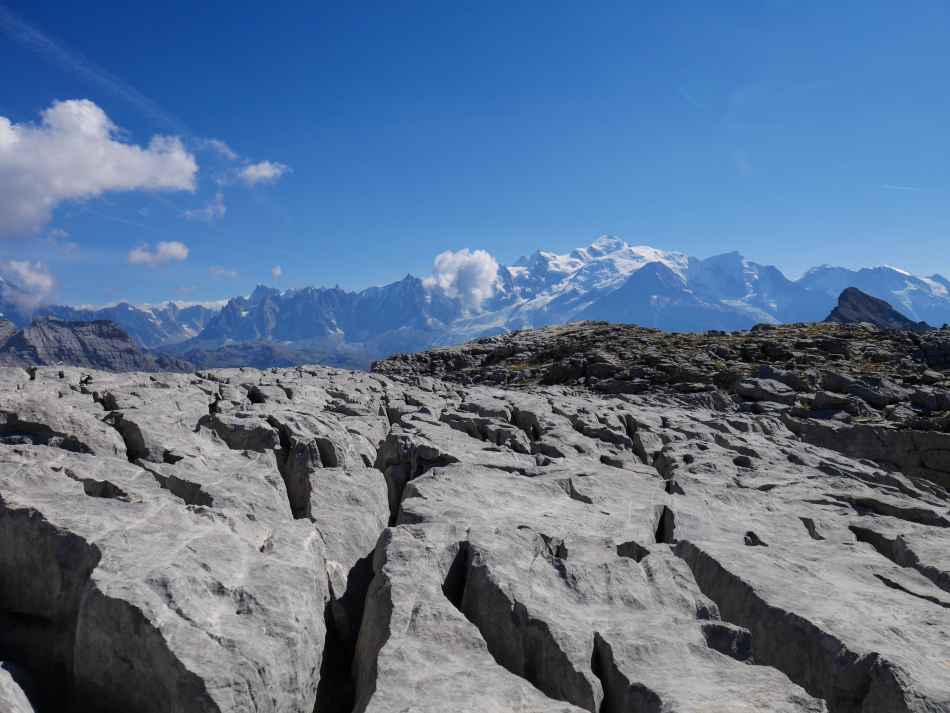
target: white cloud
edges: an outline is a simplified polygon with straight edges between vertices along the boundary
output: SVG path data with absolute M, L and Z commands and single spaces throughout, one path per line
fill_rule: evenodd
M 197 141 L 197 145 L 199 149 L 212 150 L 231 160 L 237 160 L 240 156 L 235 152 L 223 141 L 214 138 Z
M 201 220 L 209 222 L 222 217 L 226 211 L 226 207 L 223 201 L 225 196 L 221 193 L 217 193 L 212 201 L 207 202 L 203 208 L 189 211 L 185 211 L 185 216 L 191 220 Z
M 43 112 L 41 125 L 13 122 L 0 116 L 0 236 L 33 234 L 51 218 L 52 212 L 64 200 L 83 200 L 96 197 L 107 191 L 129 191 L 141 189 L 156 191 L 195 190 L 197 166 L 193 155 L 187 152 L 178 137 L 154 136 L 146 149 L 117 140 L 119 130 L 98 106 L 87 100 L 72 100 L 55 103 Z
M 0 289 L 4 302 L 11 306 L 25 317 L 29 317 L 35 309 L 46 302 L 59 285 L 48 266 L 39 262 L 31 263 L 27 261 L 22 262 L 11 261 L 0 264 L 0 271 L 6 279 L 11 280 L 15 285 L 5 282 L 0 284 Z
M 64 255 L 69 255 L 80 247 L 75 242 L 68 242 L 62 243 L 61 241 L 69 237 L 69 235 L 66 231 L 56 228 L 49 230 L 46 240 L 51 248 Z
M 186 294 L 201 289 L 201 286 L 197 285 L 190 286 L 182 286 L 172 292 L 176 295 L 181 294 Z
M 217 279 L 233 279 L 239 277 L 239 272 L 236 270 L 229 270 L 225 268 L 212 266 L 210 270 L 213 276 Z
M 271 183 L 276 182 L 284 173 L 293 172 L 291 168 L 283 164 L 266 160 L 259 163 L 246 166 L 238 172 L 238 178 L 244 182 L 247 186 L 253 186 L 262 183 Z
M 127 261 L 131 264 L 146 264 L 153 267 L 158 267 L 166 264 L 171 261 L 182 261 L 186 259 L 189 253 L 189 249 L 181 243 L 176 241 L 167 242 L 163 241 L 157 244 L 155 251 L 150 251 L 147 243 L 139 246 L 130 251 L 127 256 Z
M 465 308 L 480 311 L 482 302 L 492 297 L 498 281 L 498 262 L 484 250 L 477 250 L 470 253 L 467 248 L 455 253 L 447 251 L 436 257 L 432 271 L 434 276 L 423 280 L 426 286 L 440 286 L 449 297 L 457 297 Z
M 281 266 L 276 266 L 272 271 L 272 276 L 274 280 L 278 279 L 282 274 L 282 270 Z

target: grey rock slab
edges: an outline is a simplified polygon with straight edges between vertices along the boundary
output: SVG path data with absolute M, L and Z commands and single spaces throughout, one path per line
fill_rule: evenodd
M 0 666 L 0 709 L 8 713 L 34 713 L 34 709 L 26 695 L 7 670 Z
M 796 391 L 783 383 L 770 379 L 759 379 L 749 378 L 737 380 L 730 385 L 730 391 L 741 396 L 758 401 L 765 401 L 774 402 L 790 406 L 795 404 L 796 396 Z
M 183 505 L 204 506 L 220 509 L 234 516 L 236 524 L 251 523 L 255 529 L 272 528 L 293 518 L 285 485 L 273 454 L 249 451 L 242 454 L 221 451 L 194 457 L 187 457 L 173 463 L 152 463 L 141 460 L 135 462 L 156 480 L 158 485 L 180 499 Z
M 7 438 L 23 436 L 34 442 L 74 451 L 106 457 L 126 458 L 126 446 L 118 433 L 89 413 L 94 405 L 88 399 L 88 405 L 72 403 L 70 399 L 59 399 L 52 401 L 36 397 L 7 396 L 0 404 L 0 437 Z
M 880 553 L 898 565 L 915 569 L 947 593 L 950 593 L 950 532 L 945 528 L 937 528 L 919 525 L 895 518 L 888 517 L 864 518 L 854 518 L 849 527 L 860 541 L 868 543 Z
M 375 467 L 386 475 L 392 514 L 397 512 L 406 483 L 435 467 L 461 462 L 487 466 L 504 470 L 517 471 L 533 468 L 538 464 L 534 457 L 515 452 L 504 446 L 497 446 L 474 438 L 445 424 L 427 419 L 415 418 L 402 425 L 394 426 L 378 453 Z
M 451 603 L 442 586 L 450 578 L 465 531 L 457 527 L 429 527 L 400 527 L 384 531 L 373 558 L 376 575 L 372 581 L 354 660 L 358 713 L 372 713 L 405 710 L 434 713 L 449 710 L 501 713 L 574 713 L 583 709 L 550 699 L 522 678 L 496 664 L 480 631 Z
M 950 488 L 950 434 L 892 429 L 870 424 L 844 424 L 783 416 L 782 420 L 788 428 L 810 444 L 838 451 L 850 457 L 895 464 L 903 473 L 918 474 L 931 480 L 944 489 Z
M 389 522 L 390 514 L 387 489 L 384 477 L 379 471 L 371 468 L 333 469 L 317 468 L 310 473 L 310 497 L 305 516 L 312 521 L 324 542 L 333 613 L 337 633 L 345 641 L 355 641 L 362 621 L 363 603 L 369 583 L 373 576 L 372 555 L 380 535 Z
M 950 705 L 946 659 L 942 656 L 950 628 L 950 618 L 940 605 L 893 588 L 874 576 L 874 558 L 852 546 L 822 543 L 814 545 L 811 553 L 794 555 L 786 548 L 777 552 L 774 538 L 768 547 L 699 543 L 685 534 L 675 549 L 689 564 L 703 592 L 717 603 L 725 619 L 751 630 L 755 660 L 776 667 L 815 696 L 825 699 L 831 711 L 928 711 Z M 820 574 L 831 559 L 850 562 L 832 581 Z M 913 641 L 907 639 L 901 632 L 916 631 Z M 847 603 L 839 601 L 841 591 L 848 591 Z M 796 596 L 793 592 L 808 592 L 808 597 Z
M 47 621 L 46 629 L 57 633 L 45 649 L 20 652 L 34 670 L 44 673 L 63 663 L 80 696 L 100 707 L 142 711 L 239 710 L 312 711 L 324 635 L 323 610 L 328 598 L 322 542 L 310 522 L 288 522 L 269 529 L 248 521 L 244 515 L 209 507 L 189 507 L 158 484 L 150 474 L 124 461 L 34 447 L 0 447 L 0 497 L 3 503 L 0 531 L 3 542 L 1 609 L 35 617 L 18 624 L 28 628 L 30 621 Z
M 588 710 L 623 710 L 660 702 L 677 710 L 707 710 L 711 699 L 718 710 L 824 710 L 823 706 L 776 670 L 751 667 L 736 660 L 748 647 L 748 633 L 719 620 L 715 606 L 700 592 L 684 562 L 652 544 L 668 500 L 660 479 L 645 473 L 618 473 L 571 478 L 570 486 L 546 476 L 532 478 L 459 465 L 437 469 L 409 484 L 402 508 L 400 523 L 466 526 L 464 573 L 458 606 L 482 633 L 494 658 L 508 670 L 527 679 L 552 698 L 568 701 Z M 688 669 L 700 684 L 694 694 L 683 690 L 679 671 Z
M 30 377 L 26 370 L 20 367 L 0 367 L 0 384 L 5 392 L 9 392 L 24 384 L 29 381 Z

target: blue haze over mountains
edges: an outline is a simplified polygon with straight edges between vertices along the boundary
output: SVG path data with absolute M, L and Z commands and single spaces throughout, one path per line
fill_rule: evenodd
M 409 275 L 391 284 L 352 293 L 336 288 L 310 287 L 280 291 L 260 284 L 251 295 L 232 298 L 220 311 L 198 305 L 182 308 L 172 304 L 142 308 L 123 303 L 96 311 L 48 304 L 31 312 L 71 320 L 113 319 L 142 346 L 186 355 L 191 350 L 268 340 L 296 348 L 355 353 L 374 358 L 467 341 L 481 336 L 584 319 L 629 323 L 671 331 L 742 330 L 761 322 L 784 323 L 821 321 L 827 317 L 844 287 L 854 287 L 890 303 L 907 317 L 937 326 L 950 320 L 950 281 L 939 275 L 918 277 L 893 267 L 881 266 L 854 271 L 828 265 L 814 267 L 798 280 L 789 280 L 775 267 L 756 264 L 733 252 L 702 260 L 678 253 L 633 246 L 606 235 L 589 246 L 562 256 L 538 251 L 507 267 L 500 264 L 492 295 L 482 302 L 480 311 L 465 311 L 462 300 L 431 281 Z M 22 325 L 32 315 L 14 311 L 17 287 L 8 282 L 1 283 L 4 315 Z

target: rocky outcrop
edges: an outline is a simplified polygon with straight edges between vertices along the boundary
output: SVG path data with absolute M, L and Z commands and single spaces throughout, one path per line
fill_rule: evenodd
M 188 371 L 194 368 L 192 364 L 162 355 L 156 356 L 144 353 L 126 332 L 114 322 L 103 320 L 88 322 L 68 322 L 51 317 L 36 317 L 29 326 L 19 332 L 9 320 L 0 320 L 0 365 L 26 367 L 63 365 L 115 371 Z
M 316 367 L 202 370 L 192 374 L 109 373 L 68 368 L 0 371 L 0 661 L 19 673 L 11 688 L 0 670 L 0 696 L 23 694 L 40 713 L 85 705 L 96 711 L 595 711 L 931 712 L 950 709 L 950 506 L 940 439 L 949 437 L 861 414 L 906 404 L 940 404 L 943 371 L 929 376 L 910 332 L 875 340 L 866 329 L 825 325 L 792 338 L 772 330 L 698 337 L 722 342 L 694 346 L 687 335 L 610 331 L 609 325 L 586 323 L 555 331 L 517 334 L 384 363 L 371 374 Z M 903 466 L 861 429 L 878 429 L 911 439 L 919 464 Z M 887 370 L 863 381 L 859 367 L 872 346 Z M 648 383 L 636 393 L 609 393 L 598 385 L 635 379 Z M 790 349 L 828 362 L 798 366 L 793 352 L 777 365 L 767 357 Z M 658 355 L 633 365 L 629 353 Z
M 848 287 L 839 295 L 838 304 L 824 321 L 829 323 L 850 324 L 865 323 L 870 324 L 880 329 L 911 329 L 915 331 L 928 331 L 934 329 L 924 321 L 914 322 L 892 307 L 888 302 L 868 295 L 854 287 Z
M 373 370 L 390 375 L 428 375 L 463 385 L 488 384 L 518 388 L 562 384 L 587 394 L 705 394 L 709 403 L 728 403 L 742 412 L 776 415 L 803 440 L 859 458 L 870 458 L 909 475 L 921 475 L 944 485 L 950 484 L 950 372 L 950 332 L 941 329 L 919 334 L 909 330 L 879 330 L 867 324 L 758 325 L 749 331 L 683 334 L 598 322 L 582 322 L 539 330 L 526 330 L 417 354 L 399 355 L 374 363 Z

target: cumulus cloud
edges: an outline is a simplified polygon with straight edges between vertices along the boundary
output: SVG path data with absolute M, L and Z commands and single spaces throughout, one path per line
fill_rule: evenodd
M 253 186 L 262 183 L 271 183 L 275 182 L 283 175 L 288 172 L 292 172 L 291 168 L 283 164 L 266 160 L 259 163 L 247 165 L 238 172 L 238 178 L 248 186 Z
M 0 236 L 35 234 L 51 217 L 53 211 L 62 201 L 94 198 L 108 191 L 128 191 L 137 190 L 164 191 L 195 190 L 197 167 L 193 154 L 186 151 L 178 137 L 154 136 L 146 149 L 119 140 L 119 130 L 96 104 L 87 100 L 72 100 L 55 103 L 42 113 L 42 124 L 14 123 L 0 116 Z
M 282 270 L 281 266 L 276 266 L 272 271 L 272 276 L 275 280 L 279 278 L 282 274 Z
M 37 307 L 47 302 L 59 285 L 48 266 L 40 262 L 31 263 L 27 261 L 22 262 L 11 261 L 0 263 L 0 272 L 6 280 L 10 280 L 13 284 L 6 282 L 0 283 L 0 291 L 6 308 L 11 308 L 25 318 L 29 318 Z
M 207 222 L 211 222 L 216 219 L 223 217 L 226 211 L 226 207 L 224 204 L 224 195 L 221 193 L 217 193 L 212 201 L 207 202 L 204 207 L 196 210 L 185 211 L 185 216 L 191 220 L 201 220 Z
M 458 298 L 466 309 L 480 311 L 483 301 L 492 297 L 498 281 L 498 262 L 484 250 L 470 252 L 467 248 L 454 253 L 448 250 L 436 257 L 432 270 L 433 276 L 424 280 L 425 286 L 440 286 L 449 297 Z
M 236 270 L 230 270 L 225 268 L 212 266 L 210 270 L 213 276 L 217 279 L 233 279 L 239 277 L 239 272 Z
M 157 244 L 154 251 L 150 250 L 150 245 L 146 243 L 135 248 L 128 253 L 127 260 L 130 264 L 145 264 L 155 268 L 166 264 L 171 261 L 182 261 L 186 259 L 190 250 L 182 243 L 175 241 L 166 242 L 162 241 Z

